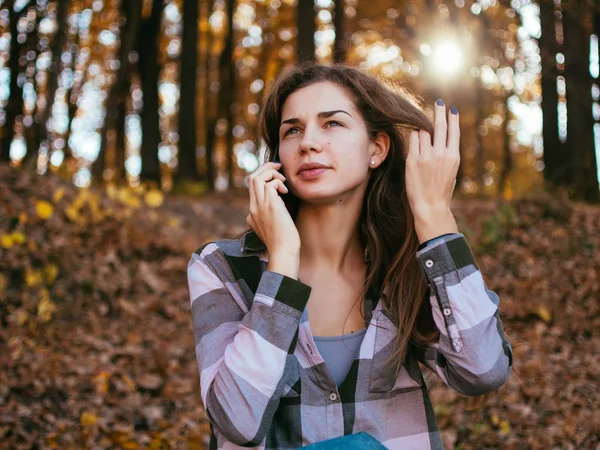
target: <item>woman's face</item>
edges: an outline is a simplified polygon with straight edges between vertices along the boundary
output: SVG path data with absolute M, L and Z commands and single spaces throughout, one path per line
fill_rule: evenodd
M 283 106 L 279 137 L 280 141 L 279 154 L 287 184 L 293 193 L 302 200 L 314 203 L 327 203 L 338 200 L 340 196 L 360 188 L 366 189 L 370 167 L 377 167 L 382 161 L 376 144 L 370 141 L 364 121 L 352 101 L 341 87 L 331 82 L 319 82 L 296 91 L 287 98 Z M 316 163 L 325 167 L 319 169 L 301 170 L 306 163 Z M 370 165 L 371 159 L 376 161 L 375 166 Z

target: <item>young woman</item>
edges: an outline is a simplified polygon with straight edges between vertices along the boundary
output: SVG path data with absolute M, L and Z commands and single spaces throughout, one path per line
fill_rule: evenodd
M 475 396 L 494 391 L 504 384 L 511 372 L 512 353 L 498 316 L 499 296 L 488 290 L 464 236 L 459 233 L 450 206 L 459 160 L 459 114 L 454 106 L 447 112 L 442 100 L 436 101 L 434 125 L 407 93 L 346 65 L 296 67 L 277 81 L 263 107 L 259 130 L 268 150 L 266 163 L 249 176 L 250 206 L 247 221 L 251 229 L 239 239 L 218 241 L 205 245 L 190 258 L 188 276 L 202 399 L 212 426 L 211 448 L 254 447 L 268 449 L 297 448 L 325 440 L 365 432 L 392 449 L 443 449 L 438 428 L 418 362 L 436 372 L 447 385 L 466 395 Z

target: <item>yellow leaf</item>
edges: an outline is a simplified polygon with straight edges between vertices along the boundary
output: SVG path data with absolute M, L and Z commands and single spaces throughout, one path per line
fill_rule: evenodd
M 540 305 L 537 310 L 538 315 L 544 322 L 548 323 L 552 320 L 552 316 L 550 312 L 545 306 L 541 305 Z
M 135 391 L 136 387 L 136 385 L 134 381 L 126 375 L 122 375 L 122 379 L 132 391 Z
M 72 205 L 65 207 L 65 214 L 70 221 L 74 223 L 76 223 L 80 221 L 80 217 L 78 209 L 76 208 Z
M 4 248 L 11 248 L 14 242 L 13 241 L 12 235 L 3 233 L 0 237 L 0 245 Z
M 497 414 L 493 413 L 491 417 L 491 420 L 494 425 L 498 425 L 500 421 L 500 420 Z
M 43 276 L 45 281 L 47 285 L 52 285 L 55 281 L 59 271 L 57 266 L 53 264 L 47 264 L 43 269 Z
M 124 188 L 120 188 L 118 196 L 118 200 L 123 204 L 129 206 L 133 208 L 138 208 L 141 203 L 140 198 L 135 195 L 130 189 Z
M 92 426 L 96 424 L 97 422 L 97 416 L 93 413 L 83 412 L 80 418 L 80 422 L 82 426 Z
M 36 202 L 36 210 L 39 217 L 45 220 L 46 220 L 52 216 L 54 211 L 54 208 L 52 204 L 48 202 L 44 201 L 40 201 Z
M 164 200 L 164 196 L 162 192 L 158 190 L 154 189 L 149 191 L 145 195 L 144 199 L 147 205 L 151 207 L 156 208 L 161 206 Z
M 101 372 L 93 378 L 93 380 L 96 385 L 96 390 L 100 393 L 105 393 L 108 391 L 109 387 L 108 380 L 110 376 L 110 373 L 106 372 Z
M 58 188 L 53 195 L 52 200 L 54 203 L 58 203 L 64 196 L 64 189 L 62 188 Z
M 26 238 L 23 232 L 16 231 L 12 233 L 12 239 L 14 243 L 18 244 L 22 244 L 24 243 Z
M 167 221 L 168 225 L 175 228 L 180 228 L 182 224 L 182 222 L 180 218 L 176 217 L 169 217 Z
M 50 299 L 49 293 L 46 289 L 42 289 L 40 293 L 41 299 L 38 305 L 38 309 L 37 313 L 39 318 L 44 322 L 47 322 L 51 320 L 52 316 L 56 309 L 55 305 Z
M 502 420 L 500 423 L 500 431 L 503 435 L 507 435 L 510 434 L 511 428 L 509 421 L 505 420 Z
M 25 282 L 26 286 L 31 288 L 39 285 L 42 284 L 42 276 L 40 271 L 27 267 L 25 271 L 25 276 L 24 274 Z

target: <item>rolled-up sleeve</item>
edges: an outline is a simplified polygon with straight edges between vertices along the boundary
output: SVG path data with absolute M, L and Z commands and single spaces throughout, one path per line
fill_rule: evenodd
M 434 320 L 440 332 L 439 342 L 426 348 L 421 354 L 421 361 L 437 373 L 447 385 L 466 395 L 480 395 L 497 389 L 505 383 L 510 376 L 512 365 L 512 350 L 503 330 L 499 315 L 499 298 L 494 292 L 487 289 L 481 273 L 464 235 L 457 233 L 441 237 L 417 252 L 417 258 L 431 290 L 430 299 Z

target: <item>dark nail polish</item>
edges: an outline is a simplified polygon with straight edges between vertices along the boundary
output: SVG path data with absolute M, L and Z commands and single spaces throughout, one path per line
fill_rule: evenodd
M 452 114 L 456 115 L 457 114 L 458 114 L 457 108 L 454 106 L 452 106 L 450 110 Z
M 436 103 L 437 105 L 442 106 L 444 105 L 444 103 L 442 99 L 441 98 L 437 100 Z

